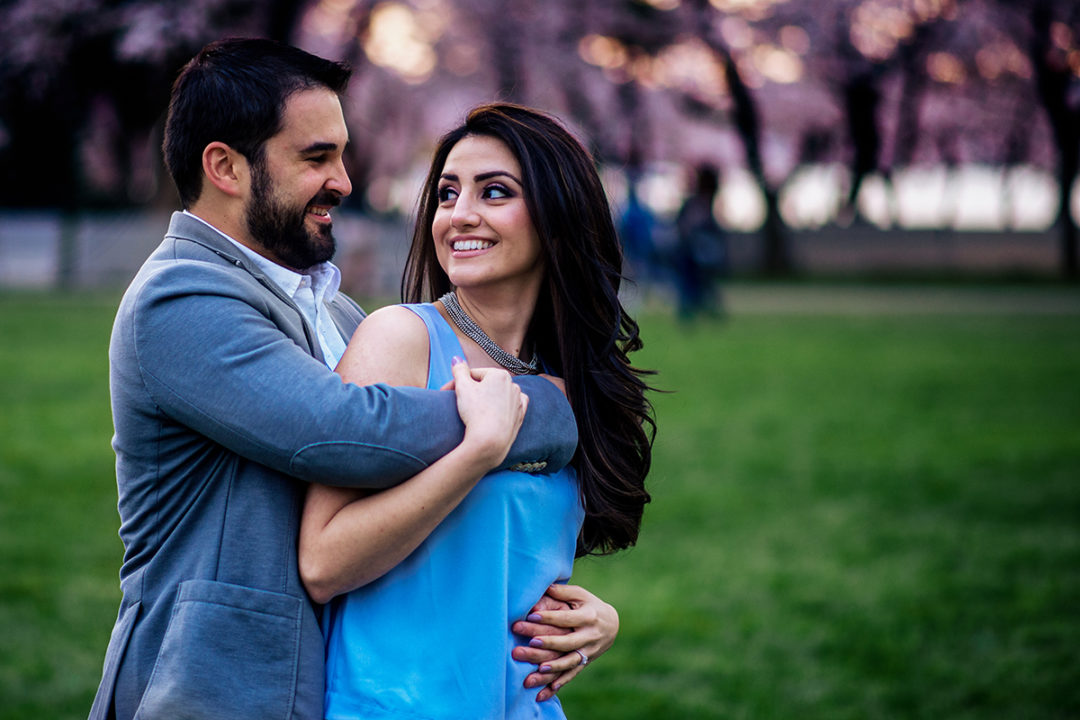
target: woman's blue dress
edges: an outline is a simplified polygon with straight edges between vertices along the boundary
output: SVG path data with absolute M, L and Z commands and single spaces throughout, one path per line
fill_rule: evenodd
M 557 697 L 539 704 L 535 699 L 540 688 L 525 689 L 522 681 L 536 666 L 512 660 L 511 649 L 527 640 L 510 632 L 510 624 L 524 617 L 552 582 L 566 581 L 571 575 L 577 538 L 584 517 L 575 470 L 569 467 L 553 475 L 502 471 L 484 476 L 465 499 L 412 554 L 380 579 L 331 601 L 324 611 L 323 628 L 326 639 L 326 718 L 466 720 L 565 717 Z M 424 320 L 430 337 L 428 388 L 439 388 L 451 379 L 450 358 L 465 356 L 454 333 L 432 304 L 406 305 Z

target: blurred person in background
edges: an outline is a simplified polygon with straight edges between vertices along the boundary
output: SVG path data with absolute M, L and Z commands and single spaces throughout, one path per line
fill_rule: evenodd
M 728 251 L 726 234 L 716 220 L 714 209 L 719 186 L 719 175 L 716 168 L 708 164 L 700 164 L 694 171 L 693 190 L 684 202 L 676 218 L 677 240 L 673 253 L 672 263 L 677 287 L 677 311 L 680 319 L 689 320 L 699 315 L 723 316 L 723 303 L 717 281 L 727 273 Z
M 337 369 L 349 383 L 438 388 L 453 379 L 447 365 L 463 357 L 471 368 L 548 377 L 565 389 L 576 418 L 580 442 L 573 462 L 562 470 L 539 476 L 520 466 L 492 473 L 513 434 L 500 424 L 472 443 L 470 421 L 463 445 L 410 480 L 381 493 L 314 484 L 307 495 L 300 540 L 301 575 L 313 597 L 329 604 L 322 620 L 327 637 L 327 718 L 565 718 L 558 700 L 538 704 L 610 647 L 612 633 L 585 621 L 593 612 L 583 589 L 566 585 L 576 555 L 612 552 L 635 544 L 648 495 L 643 484 L 650 465 L 653 424 L 642 371 L 631 365 L 627 354 L 642 347 L 637 325 L 619 302 L 622 256 L 604 192 L 590 155 L 554 118 L 529 108 L 502 103 L 478 107 L 439 142 L 420 200 L 418 216 L 402 286 L 407 304 L 377 310 L 357 329 Z M 537 635 L 530 645 L 562 653 L 550 661 L 534 657 L 507 625 L 525 613 L 528 621 L 578 629 L 567 635 Z M 520 660 L 544 663 L 540 670 L 559 674 L 551 686 L 537 690 Z M 572 606 L 564 611 L 529 611 L 534 598 L 545 591 Z M 440 639 L 436 664 L 423 645 L 431 636 Z
M 619 219 L 618 233 L 624 251 L 630 277 L 642 289 L 656 280 L 658 273 L 654 232 L 657 222 L 653 213 L 640 197 L 639 188 L 642 172 L 634 163 L 627 171 L 627 193 L 626 202 Z
M 349 68 L 266 40 L 231 40 L 209 44 L 185 67 L 173 87 L 163 149 L 184 210 L 174 214 L 164 240 L 135 276 L 118 309 L 109 352 L 120 531 L 125 551 L 119 579 L 123 594 L 90 718 L 322 718 L 324 697 L 324 647 L 317 608 L 301 584 L 297 561 L 298 532 L 305 491 L 312 480 L 380 490 L 415 475 L 466 442 L 463 422 L 493 411 L 498 422 L 519 430 L 501 466 L 544 463 L 554 473 L 571 459 L 578 435 L 564 394 L 543 378 L 472 377 L 465 364 L 455 370 L 455 393 L 350 384 L 332 371 L 365 313 L 339 291 L 331 213 L 352 189 L 341 159 L 348 137 L 339 97 L 349 81 Z M 615 615 L 611 607 L 583 592 L 581 602 L 594 618 Z M 447 601 L 439 622 L 451 627 L 458 621 Z M 438 656 L 437 633 L 421 651 Z M 521 632 L 561 632 L 535 623 Z M 417 618 L 401 617 L 399 630 L 406 633 Z M 563 607 L 549 597 L 540 607 Z

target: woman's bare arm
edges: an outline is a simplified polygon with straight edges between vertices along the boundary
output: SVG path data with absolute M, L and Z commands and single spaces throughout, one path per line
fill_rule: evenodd
M 407 557 L 466 496 L 477 481 L 503 460 L 520 427 L 528 401 L 505 371 L 484 370 L 471 373 L 464 362 L 453 368 L 459 413 L 467 428 L 462 443 L 444 457 L 401 485 L 373 494 L 315 484 L 309 488 L 300 531 L 299 556 L 300 576 L 313 600 L 319 603 L 375 580 Z M 359 327 L 337 369 L 346 382 L 424 386 L 427 377 L 428 339 L 422 320 L 406 308 L 390 307 L 373 313 Z

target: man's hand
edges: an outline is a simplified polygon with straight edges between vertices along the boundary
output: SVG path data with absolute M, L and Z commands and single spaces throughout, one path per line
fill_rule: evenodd
M 525 620 L 516 622 L 512 627 L 513 632 L 531 638 L 529 645 L 513 648 L 512 657 L 516 660 L 538 665 L 538 671 L 530 674 L 525 681 L 525 687 L 545 686 L 537 696 L 537 701 L 544 701 L 552 697 L 584 668 L 586 657 L 591 662 L 608 650 L 613 643 L 619 629 L 619 619 L 616 609 L 580 586 L 554 584 L 532 609 Z

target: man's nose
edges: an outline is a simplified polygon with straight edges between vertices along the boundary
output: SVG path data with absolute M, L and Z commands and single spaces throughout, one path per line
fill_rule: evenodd
M 350 195 L 352 190 L 351 182 L 343 162 L 340 159 L 335 165 L 334 170 L 325 184 L 326 189 L 334 192 L 343 197 Z

